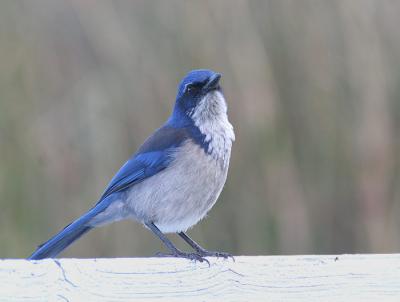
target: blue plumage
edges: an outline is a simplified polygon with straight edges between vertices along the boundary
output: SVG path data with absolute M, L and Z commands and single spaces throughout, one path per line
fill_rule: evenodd
M 40 259 L 55 256 L 84 234 L 94 227 L 122 219 L 129 218 L 143 223 L 161 239 L 171 252 L 170 256 L 183 257 L 203 261 L 204 256 L 225 256 L 229 254 L 205 251 L 183 232 L 202 219 L 218 198 L 226 179 L 231 147 L 234 137 L 233 129 L 228 120 L 225 100 L 220 90 L 219 81 L 221 75 L 210 70 L 195 70 L 188 73 L 179 85 L 174 108 L 170 117 L 165 124 L 151 135 L 138 150 L 120 169 L 112 179 L 99 200 L 92 209 L 69 225 L 41 246 L 31 255 L 29 259 Z M 195 249 L 197 253 L 185 253 L 179 250 L 164 236 L 162 232 L 176 232 L 191 246 Z
M 150 136 L 133 156 L 124 164 L 111 181 L 102 196 L 101 200 L 113 193 L 122 191 L 130 186 L 147 178 L 166 168 L 171 161 L 174 150 L 180 146 L 188 137 L 187 131 L 183 128 L 175 128 L 167 126 L 163 126 Z

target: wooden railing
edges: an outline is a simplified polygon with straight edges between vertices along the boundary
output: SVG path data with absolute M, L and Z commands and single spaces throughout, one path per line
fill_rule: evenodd
M 183 259 L 161 258 L 74 259 L 49 259 L 38 261 L 11 259 L 0 260 L 0 301 L 159 301 L 340 301 L 400 301 L 400 254 L 383 254 L 375 255 L 248 256 L 236 256 L 235 261 L 209 258 L 210 266 L 205 263 L 196 263 Z

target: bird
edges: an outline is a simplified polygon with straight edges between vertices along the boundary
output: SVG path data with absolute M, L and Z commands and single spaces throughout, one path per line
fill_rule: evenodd
M 125 219 L 130 219 L 141 223 L 158 237 L 169 251 L 168 253 L 157 253 L 157 256 L 185 258 L 196 261 L 208 261 L 205 257 L 233 257 L 229 253 L 206 250 L 187 235 L 186 231 L 203 219 L 216 202 L 226 182 L 232 147 L 235 137 L 234 129 L 228 118 L 227 103 L 220 84 L 221 74 L 207 69 L 197 69 L 189 72 L 185 75 L 178 86 L 176 98 L 171 114 L 164 124 L 148 137 L 133 155 L 128 159 L 111 180 L 96 204 L 84 214 L 37 248 L 28 259 L 35 260 L 55 257 L 83 235 L 94 228 Z M 194 251 L 186 252 L 177 248 L 167 237 L 167 233 L 177 233 Z

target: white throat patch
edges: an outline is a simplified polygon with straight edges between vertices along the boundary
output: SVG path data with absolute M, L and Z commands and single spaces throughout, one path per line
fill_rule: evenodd
M 233 128 L 228 119 L 227 112 L 227 107 L 225 99 L 223 95 L 220 91 L 211 91 L 203 97 L 194 109 L 191 116 L 195 124 L 203 135 L 205 135 L 205 140 L 208 144 L 208 151 L 216 160 L 222 160 L 224 166 L 228 165 L 229 161 L 232 143 L 235 139 L 235 136 Z

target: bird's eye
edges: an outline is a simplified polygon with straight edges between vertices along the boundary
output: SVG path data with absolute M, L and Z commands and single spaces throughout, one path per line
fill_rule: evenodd
M 191 84 L 187 84 L 185 88 L 185 92 L 187 93 L 191 93 L 197 90 L 199 87 L 198 85 L 194 83 L 189 83 Z
M 188 92 L 192 92 L 194 90 L 194 86 L 191 84 L 187 84 L 185 89 L 187 93 Z

